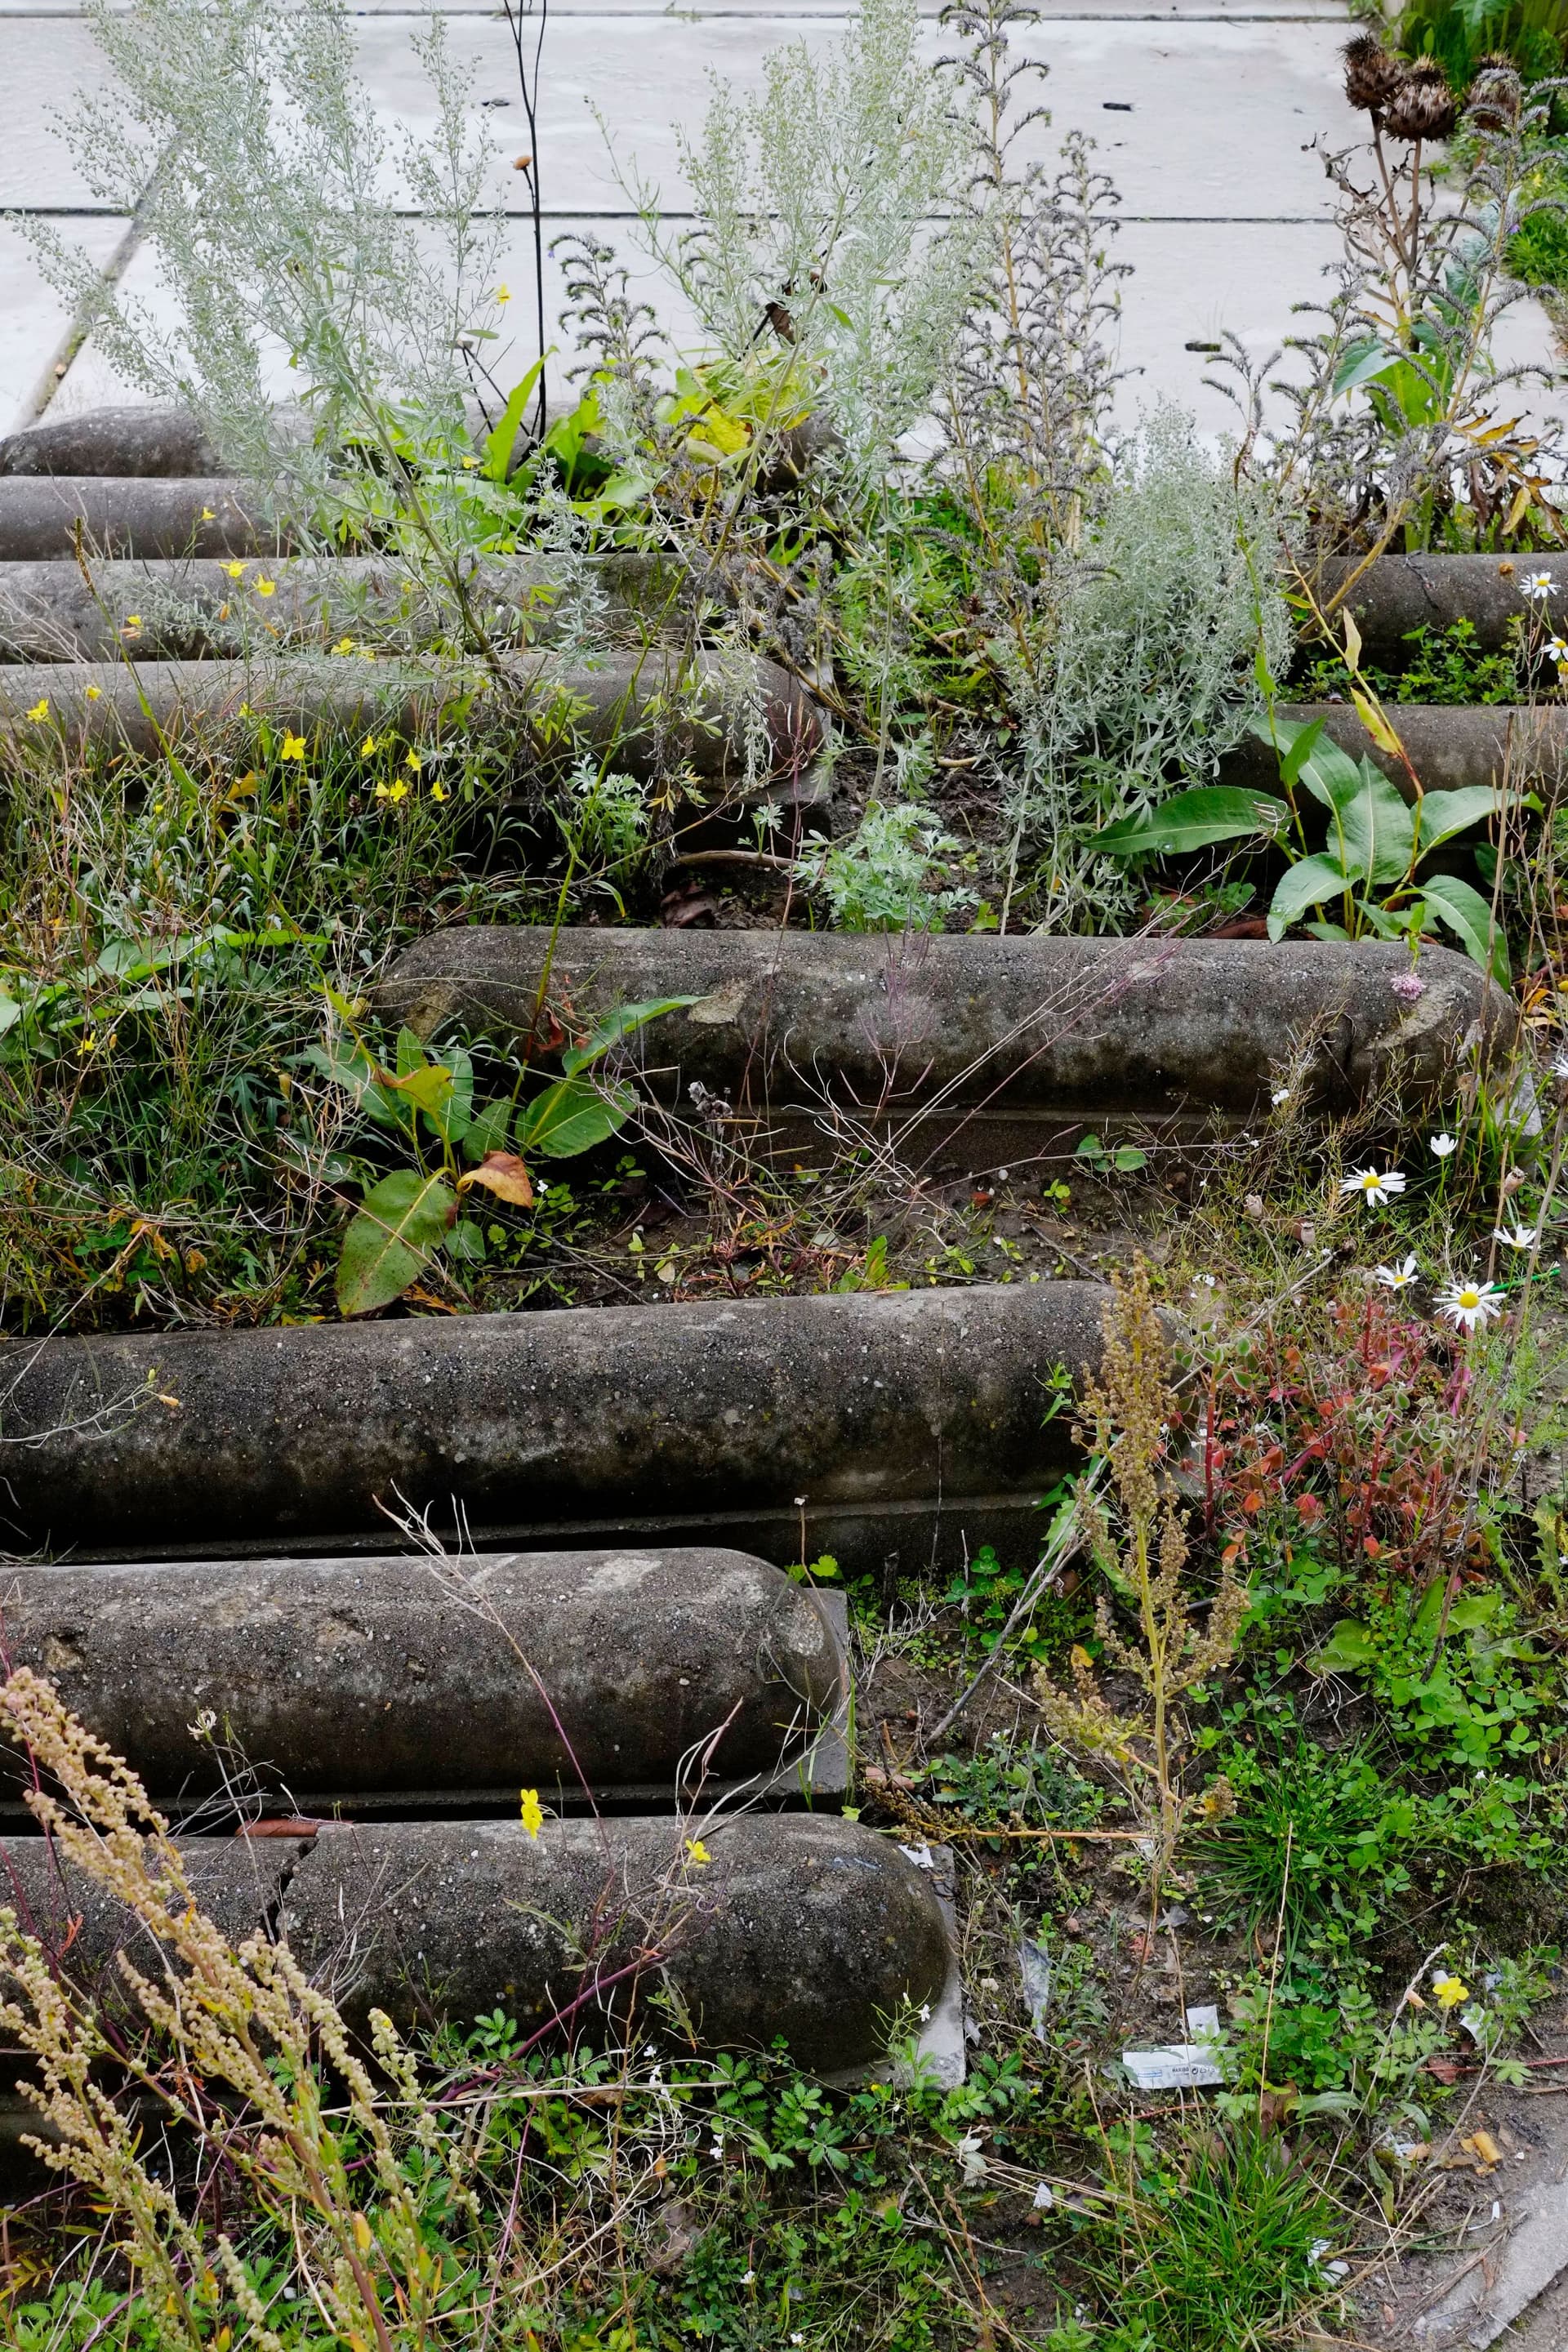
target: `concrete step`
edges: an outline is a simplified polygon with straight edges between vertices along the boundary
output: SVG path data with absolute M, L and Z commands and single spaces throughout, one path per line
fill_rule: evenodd
M 47 1675 L 81 1722 L 129 1763 L 164 1814 L 208 1827 L 257 1814 L 516 1812 L 520 1785 L 535 1786 L 556 1810 L 738 1797 L 819 1801 L 844 1790 L 848 1689 L 842 1595 L 818 1591 L 741 1552 L 711 1548 L 421 1558 L 395 1556 L 10 1568 L 3 1594 L 6 1661 Z M 0 1752 L 0 1811 L 18 1811 L 32 1780 L 26 1759 Z

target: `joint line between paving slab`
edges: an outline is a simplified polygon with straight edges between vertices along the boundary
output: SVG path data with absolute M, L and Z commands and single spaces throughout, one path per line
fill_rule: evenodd
M 1226 226 L 1332 226 L 1333 216 L 1329 213 L 1303 215 L 1188 215 L 1158 214 L 1138 215 L 1124 212 L 1119 215 L 1120 225 Z M 21 217 L 58 220 L 121 217 L 111 206 L 34 206 L 16 205 L 5 208 L 9 214 Z M 646 216 L 637 210 L 571 207 L 544 210 L 540 216 L 544 221 L 637 222 Z M 140 225 L 133 222 L 102 273 L 107 285 L 118 284 L 141 237 Z M 479 219 L 532 220 L 532 209 L 502 207 L 480 210 L 473 216 Z M 667 210 L 656 215 L 662 222 L 689 222 L 700 216 L 689 211 Z M 395 208 L 391 216 L 417 221 L 429 216 L 416 208 Z
M 42 419 L 74 362 L 91 336 L 97 322 L 95 305 L 78 310 L 59 343 L 56 347 L 21 414 L 22 425 Z M 99 304 L 121 284 L 142 242 L 146 208 L 170 161 L 173 146 L 163 152 L 128 221 L 125 230 L 98 277 Z M 43 208 L 16 208 L 34 217 L 51 217 Z M 92 217 L 85 207 L 79 213 L 54 216 Z M 110 208 L 104 207 L 101 216 L 117 217 Z

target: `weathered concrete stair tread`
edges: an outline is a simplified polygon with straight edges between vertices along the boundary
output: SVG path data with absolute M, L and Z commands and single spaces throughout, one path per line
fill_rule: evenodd
M 233 1938 L 273 1928 L 359 2029 L 377 2006 L 407 2029 L 448 2017 L 463 2021 L 499 2007 L 536 2031 L 570 2005 L 578 2030 L 614 2036 L 624 2031 L 635 1987 L 622 1972 L 649 1946 L 664 1958 L 636 1980 L 639 1999 L 666 1983 L 677 1994 L 703 2046 L 763 2046 L 783 2032 L 802 2064 L 826 2071 L 864 2064 L 879 2056 L 900 2004 L 936 2002 L 949 1972 L 949 1939 L 931 1880 L 888 1842 L 855 1824 L 819 1816 L 742 1814 L 715 1821 L 703 1817 L 550 1822 L 532 1839 L 518 1822 L 329 1825 L 310 1842 L 182 1841 L 197 1898 Z M 113 1956 L 122 1943 L 140 1969 L 156 1973 L 160 1948 L 119 1904 L 58 1863 L 40 1838 L 0 1840 L 0 1864 L 46 1944 L 61 1952 L 71 1981 L 99 1991 L 111 2011 L 126 2000 Z M 700 1864 L 688 1854 L 687 1839 L 699 1839 L 711 1859 Z
M 668 1103 L 686 1102 L 694 1083 L 730 1097 L 734 1120 L 757 1140 L 798 1150 L 802 1129 L 833 1131 L 825 1097 L 851 1129 L 868 1106 L 892 1099 L 881 1124 L 917 1166 L 933 1153 L 1008 1160 L 1052 1145 L 1070 1150 L 1086 1123 L 1255 1116 L 1283 1069 L 1311 1039 L 1302 1107 L 1342 1113 L 1384 1087 L 1413 1100 L 1450 1081 L 1471 1028 L 1500 1043 L 1513 1033 L 1510 1000 L 1467 959 L 1440 949 L 1422 951 L 1423 994 L 1409 1004 L 1390 985 L 1410 967 L 1401 944 L 1046 938 L 603 929 L 554 935 L 551 997 L 584 1025 L 616 1003 L 689 993 L 700 1001 L 643 1034 L 644 1081 Z M 427 936 L 399 956 L 379 991 L 382 1010 L 427 1034 L 447 1023 L 512 1034 L 531 1025 L 551 933 L 540 927 L 462 928 Z
M 458 618 L 450 591 L 437 599 L 405 562 L 392 556 L 310 555 L 250 562 L 237 581 L 229 562 L 215 558 L 103 561 L 82 565 L 68 560 L 0 563 L 0 663 L 117 662 L 123 653 L 146 661 L 268 656 L 276 645 L 311 644 L 331 649 L 347 635 L 413 646 L 454 635 Z M 548 642 L 570 574 L 561 561 L 537 551 L 481 560 L 465 576 L 465 593 L 492 643 Z M 672 559 L 614 552 L 592 560 L 591 583 L 605 602 L 605 624 L 624 637 L 636 628 L 651 634 L 688 614 L 687 574 Z
M 1324 564 L 1320 588 L 1322 597 L 1343 597 L 1340 608 L 1354 616 L 1367 656 L 1380 663 L 1407 654 L 1406 636 L 1424 625 L 1435 635 L 1460 619 L 1470 621 L 1479 648 L 1495 652 L 1510 643 L 1510 624 L 1522 620 L 1528 632 L 1541 638 L 1568 633 L 1568 564 L 1560 557 L 1510 557 L 1482 554 L 1417 554 L 1380 556 L 1363 570 L 1356 562 L 1336 562 Z M 1552 590 L 1543 596 L 1526 596 L 1525 583 L 1542 571 L 1553 581 Z
M 1568 705 L 1389 705 L 1387 716 L 1401 739 L 1423 790 L 1443 791 L 1511 782 L 1520 789 L 1558 774 L 1568 749 Z M 1373 743 L 1350 703 L 1281 705 L 1280 718 L 1292 722 L 1322 719 L 1327 737 L 1353 757 L 1369 757 L 1411 801 L 1416 796 L 1403 762 Z M 1269 743 L 1251 738 L 1224 756 L 1219 772 L 1223 782 L 1277 795 L 1281 792 L 1278 761 Z
M 48 415 L 0 438 L 0 476 L 90 476 L 160 478 L 223 478 L 231 472 L 192 411 L 179 407 L 113 405 L 66 416 Z
M 526 738 L 530 721 L 570 714 L 573 742 L 609 752 L 630 772 L 647 775 L 657 765 L 684 765 L 705 782 L 745 777 L 752 712 L 746 706 L 748 689 L 770 750 L 773 778 L 804 781 L 823 740 L 820 713 L 801 688 L 779 667 L 755 656 L 738 674 L 734 663 L 700 652 L 686 660 L 672 649 L 652 646 L 643 653 L 612 655 L 592 668 L 531 651 L 508 656 L 500 683 L 478 665 L 300 657 L 244 661 L 31 664 L 0 667 L 0 732 L 37 748 L 40 724 L 27 715 L 43 701 L 48 727 L 68 739 L 154 753 L 167 736 L 205 734 L 239 719 L 243 705 L 262 713 L 273 725 L 354 734 L 370 722 L 414 732 L 458 696 L 466 697 L 463 729 Z
M 1045 1384 L 1058 1363 L 1078 1381 L 1101 1358 L 1105 1288 L 1074 1282 L 384 1321 L 353 1325 L 9 1342 L 5 1353 L 10 1517 L 16 1543 L 102 1558 L 287 1549 L 384 1549 L 384 1502 L 395 1497 L 448 1525 L 460 1507 L 477 1542 L 545 1548 L 723 1540 L 783 1563 L 799 1559 L 803 1494 L 809 1558 L 830 1550 L 847 1567 L 880 1567 L 889 1549 L 916 1564 L 957 1562 L 964 1543 L 1034 1541 L 1037 1496 L 1072 1455 L 1069 1414 L 1041 1421 Z
M 472 1557 L 441 1565 L 408 1557 L 10 1568 L 0 1580 L 0 1616 L 9 1664 L 46 1674 L 80 1720 L 129 1762 L 158 1803 L 186 1810 L 223 1792 L 226 1771 L 187 1727 L 204 1710 L 287 1811 L 313 1811 L 369 1797 L 384 1811 L 412 1792 L 427 1806 L 446 1792 L 513 1811 L 523 1782 L 564 1800 L 748 1780 L 788 1789 L 793 1769 L 819 1790 L 812 1753 L 827 1737 L 843 1786 L 842 1748 L 833 1729 L 847 1693 L 847 1669 L 834 1601 L 741 1552 L 711 1549 L 656 1554 L 624 1550 Z M 16 1800 L 30 1780 L 23 1759 L 0 1754 L 0 1784 Z
M 276 555 L 289 551 L 294 541 L 259 486 L 226 477 L 166 478 L 83 475 L 0 475 L 0 563 L 73 558 L 79 536 L 86 552 L 94 556 L 219 557 Z

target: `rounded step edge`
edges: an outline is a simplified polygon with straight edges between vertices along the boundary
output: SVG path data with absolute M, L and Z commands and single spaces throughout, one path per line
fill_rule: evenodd
M 724 1784 L 825 1795 L 845 1780 L 841 1726 L 848 1696 L 842 1601 L 737 1550 L 717 1548 L 477 1555 L 438 1561 L 416 1556 L 9 1567 L 0 1583 L 7 1661 L 46 1675 L 73 1713 L 130 1766 L 163 1811 L 211 1811 L 238 1781 L 279 1812 L 314 1813 L 371 1801 L 383 1811 L 416 1794 L 422 1809 L 453 1797 L 515 1808 L 519 1785 L 534 1785 L 554 1802 Z M 0 1747 L 0 1791 L 18 1805 L 32 1776 L 24 1757 Z

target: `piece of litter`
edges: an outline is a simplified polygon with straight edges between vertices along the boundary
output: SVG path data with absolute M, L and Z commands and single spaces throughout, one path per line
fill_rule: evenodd
M 1188 2035 L 1194 2042 L 1202 2042 L 1217 2039 L 1221 2031 L 1217 2004 L 1187 2007 L 1184 2013 Z
M 1207 2050 L 1195 2044 L 1173 2044 L 1140 2051 L 1123 2051 L 1120 2063 L 1138 2089 L 1161 2090 L 1223 2084 L 1226 2077 Z
M 1167 1909 L 1163 1915 L 1163 1925 L 1168 1928 L 1175 1928 L 1189 1923 L 1193 1915 L 1187 1906 L 1179 1903 Z
M 1055 2201 L 1054 2193 L 1048 2183 L 1042 2180 L 1037 2185 L 1032 2202 L 1034 2210 L 1047 2210 L 1053 2208 Z
M 1047 2041 L 1044 2022 L 1050 2000 L 1054 1974 L 1053 1964 L 1045 1947 L 1022 1937 L 1018 1946 L 1024 1998 L 1036 2038 L 1043 2044 Z
M 958 2142 L 955 2150 L 963 2168 L 964 2187 L 973 2187 L 987 2175 L 988 2161 L 982 2151 L 982 2135 L 973 2129 Z
M 935 1869 L 935 1863 L 929 1845 L 923 1843 L 918 1847 L 900 1844 L 898 1850 L 916 1867 L 928 1871 Z

